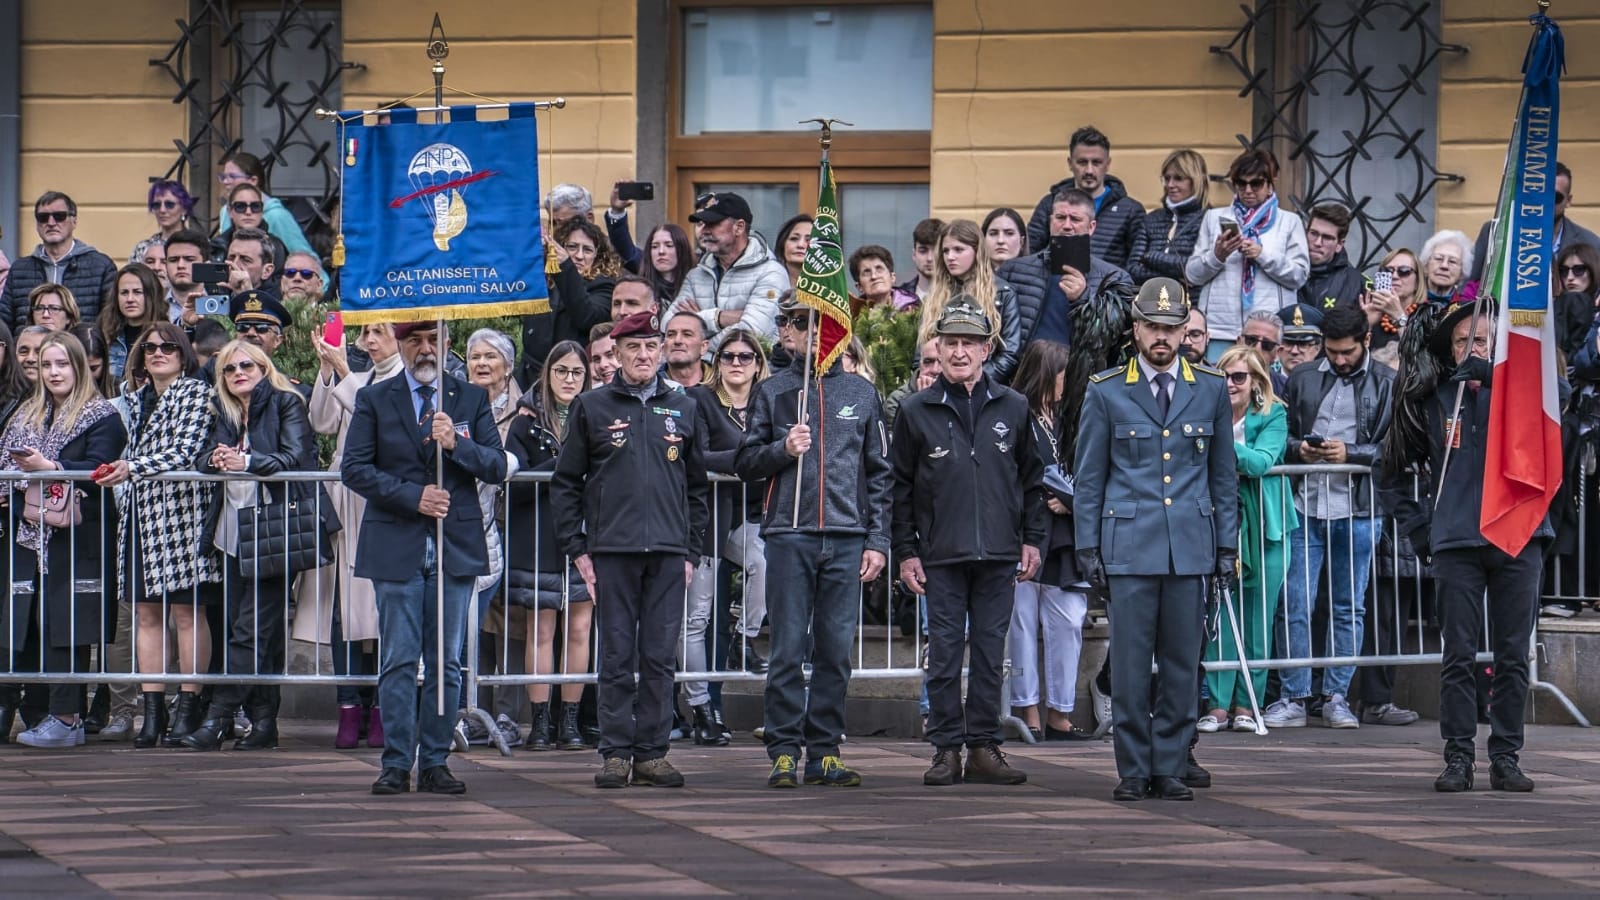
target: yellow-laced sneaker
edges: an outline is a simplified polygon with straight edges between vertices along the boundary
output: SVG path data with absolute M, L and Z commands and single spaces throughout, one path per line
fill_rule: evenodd
M 796 756 L 788 754 L 781 754 L 774 760 L 767 784 L 771 788 L 795 788 L 799 786 L 796 776 Z
M 818 785 L 844 787 L 852 787 L 861 785 L 861 777 L 857 772 L 845 766 L 838 755 L 829 755 L 821 758 L 808 760 L 804 776 L 804 783 L 808 785 Z

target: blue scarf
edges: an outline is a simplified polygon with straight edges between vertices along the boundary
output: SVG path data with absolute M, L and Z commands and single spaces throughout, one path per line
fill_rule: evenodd
M 1260 236 L 1273 227 L 1278 210 L 1278 200 L 1274 192 L 1254 209 L 1245 208 L 1236 196 L 1232 207 L 1235 218 L 1240 227 L 1242 237 L 1261 244 Z M 1259 265 L 1254 260 L 1244 259 L 1243 275 L 1241 281 L 1241 300 L 1243 312 L 1247 315 L 1253 304 L 1253 294 Z

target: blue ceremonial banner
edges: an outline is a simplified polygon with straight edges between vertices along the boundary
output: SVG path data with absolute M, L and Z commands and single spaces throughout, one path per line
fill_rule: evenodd
M 340 160 L 344 176 L 342 225 L 346 254 L 340 277 L 340 303 L 345 321 L 353 324 L 532 314 L 548 311 L 545 259 L 540 223 L 535 106 L 513 103 L 505 120 L 477 121 L 477 107 L 452 107 L 446 124 L 419 124 L 415 110 L 393 109 L 386 124 L 365 125 L 358 113 L 345 113 Z
M 1544 14 L 1529 16 L 1535 31 L 1523 63 L 1524 83 L 1497 207 L 1497 227 L 1485 284 L 1491 287 L 1490 295 L 1504 302 L 1512 312 L 1542 315 L 1550 305 L 1550 276 L 1558 241 L 1554 223 L 1554 202 L 1560 98 L 1559 81 L 1564 65 L 1564 41 L 1558 26 Z

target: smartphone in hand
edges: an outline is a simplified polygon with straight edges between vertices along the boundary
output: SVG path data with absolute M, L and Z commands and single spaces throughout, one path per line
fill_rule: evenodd
M 1315 433 L 1306 434 L 1302 439 L 1303 443 L 1307 444 L 1311 446 L 1321 448 L 1325 443 L 1325 438 Z
M 322 336 L 323 341 L 331 346 L 337 347 L 343 345 L 344 335 L 344 326 L 341 312 L 336 310 L 326 313 Z
M 1222 218 L 1220 221 L 1220 227 L 1223 235 L 1232 238 L 1240 236 L 1240 229 L 1238 224 L 1235 220 L 1228 218 Z

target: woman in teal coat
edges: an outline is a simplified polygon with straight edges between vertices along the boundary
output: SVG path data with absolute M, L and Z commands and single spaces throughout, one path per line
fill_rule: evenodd
M 1257 349 L 1236 346 L 1226 351 L 1217 364 L 1227 377 L 1233 413 L 1235 446 L 1239 479 L 1241 581 L 1233 586 L 1233 608 L 1238 616 L 1246 661 L 1265 659 L 1270 656 L 1271 626 L 1286 577 L 1288 536 L 1298 524 L 1287 477 L 1267 474 L 1283 460 L 1288 438 L 1286 407 L 1273 391 L 1267 363 Z M 1231 726 L 1236 731 L 1256 731 L 1248 689 L 1237 667 L 1239 654 L 1225 609 L 1215 637 L 1209 640 L 1204 659 L 1229 663 L 1206 674 L 1212 709 L 1200 719 L 1199 729 L 1210 732 Z M 1262 668 L 1251 673 L 1257 699 L 1265 696 L 1267 671 Z

